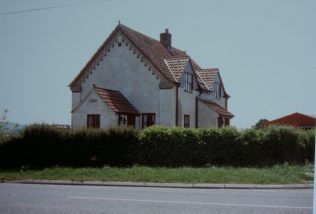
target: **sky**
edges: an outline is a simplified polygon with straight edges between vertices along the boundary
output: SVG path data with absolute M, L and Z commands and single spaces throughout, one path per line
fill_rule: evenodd
M 153 38 L 159 39 L 159 34 L 168 28 L 172 36 L 172 43 L 174 47 L 184 50 L 203 68 L 219 68 L 226 90 L 231 96 L 228 103 L 229 109 L 235 116 L 230 123 L 239 128 L 249 128 L 262 118 L 270 120 L 296 112 L 312 115 L 316 115 L 316 12 L 316 0 L 266 0 L 262 1 L 256 0 L 158 0 L 42 0 L 0 0 L 0 114 L 8 108 L 8 121 L 21 124 L 42 123 L 71 124 L 71 92 L 68 86 L 90 58 L 118 24 L 119 20 L 123 24 Z

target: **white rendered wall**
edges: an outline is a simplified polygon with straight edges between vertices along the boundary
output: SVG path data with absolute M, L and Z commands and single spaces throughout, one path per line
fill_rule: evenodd
M 159 124 L 161 125 L 170 126 L 174 126 L 176 125 L 175 121 L 176 107 L 176 87 L 174 87 L 170 89 L 161 89 L 160 92 L 160 113 Z
M 181 85 L 179 88 L 178 101 L 178 126 L 183 127 L 184 125 L 184 115 L 190 115 L 190 128 L 194 128 L 196 124 L 196 97 L 200 94 L 197 90 L 197 84 L 196 79 L 193 75 L 193 88 L 192 92 L 186 92 L 184 89 L 184 79 L 185 73 L 189 73 L 193 74 L 193 71 L 189 62 L 185 67 L 183 73 L 181 77 Z
M 79 92 L 72 92 L 72 110 L 78 106 L 81 100 L 81 93 Z
M 116 126 L 118 122 L 118 118 L 117 114 L 110 109 L 101 99 L 96 93 L 94 89 L 92 89 L 92 94 L 91 92 L 76 110 L 72 113 L 72 127 L 75 128 L 79 128 L 86 127 L 87 125 L 87 115 L 90 114 L 100 114 L 100 128 L 109 128 L 114 127 Z M 96 102 L 90 102 L 90 100 L 96 100 Z
M 219 115 L 202 102 L 200 100 L 198 103 L 199 114 L 198 117 L 198 127 L 204 128 L 213 127 L 217 127 L 217 119 Z
M 156 113 L 156 121 L 159 125 L 161 120 L 163 124 L 170 125 L 172 119 L 170 119 L 173 110 L 169 101 L 165 100 L 166 99 L 172 98 L 172 90 L 166 90 L 160 92 L 159 86 L 162 76 L 159 74 L 154 73 L 152 69 L 149 70 L 149 65 L 145 66 L 145 62 L 141 55 L 139 55 L 132 47 L 130 51 L 130 45 L 126 46 L 126 42 L 124 41 L 120 47 L 116 42 L 104 58 L 99 63 L 82 85 L 81 100 L 82 101 L 92 88 L 94 84 L 99 87 L 120 91 L 141 113 Z M 141 117 L 136 117 L 136 127 L 141 127 Z M 161 104 L 159 103 L 163 101 L 165 109 L 160 110 Z M 160 118 L 160 113 L 161 113 L 168 118 Z M 160 97 L 165 95 L 169 98 Z M 172 112 L 165 113 L 170 110 Z M 175 117 L 173 113 L 173 118 Z

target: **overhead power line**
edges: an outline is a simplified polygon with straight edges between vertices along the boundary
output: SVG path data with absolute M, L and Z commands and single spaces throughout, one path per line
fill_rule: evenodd
M 33 8 L 29 9 L 19 10 L 4 12 L 0 13 L 0 16 L 9 15 L 24 13 L 27 13 L 35 11 L 47 10 L 59 8 L 70 7 L 82 5 L 87 4 L 94 4 L 109 1 L 111 0 L 96 0 L 94 1 L 86 2 L 82 2 L 72 3 L 60 5 L 44 7 L 37 8 Z

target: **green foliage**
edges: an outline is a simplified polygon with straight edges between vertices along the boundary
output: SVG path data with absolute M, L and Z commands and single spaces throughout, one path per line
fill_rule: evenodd
M 173 128 L 168 128 L 160 126 L 153 126 L 148 128 L 141 131 L 139 135 L 139 163 L 143 165 L 164 166 L 173 166 L 194 165 L 195 160 L 199 141 L 198 137 L 197 130 L 193 129 Z
M 21 135 L 7 138 L 0 143 L 0 168 L 28 167 L 33 168 L 39 167 L 62 166 L 78 167 L 93 166 L 100 167 L 105 165 L 116 166 L 127 166 L 136 165 L 176 167 L 185 166 L 246 166 L 265 166 L 288 163 L 293 164 L 300 164 L 313 161 L 314 157 L 315 131 L 307 131 L 299 130 L 289 127 L 270 127 L 263 129 L 252 129 L 238 130 L 234 127 L 199 129 L 169 128 L 161 126 L 153 126 L 143 130 L 127 129 L 62 129 L 45 125 L 34 125 L 25 129 Z
M 21 136 L 12 138 L 11 140 L 0 145 L 0 167 L 8 168 L 26 166 L 33 167 L 66 166 L 94 166 L 113 165 L 117 166 L 128 165 L 135 162 L 134 155 L 137 145 L 137 131 L 130 129 L 60 129 L 46 125 L 34 125 L 25 129 Z
M 155 167 L 136 166 L 130 167 L 111 167 L 107 166 L 98 168 L 86 167 L 88 168 L 51 167 L 39 170 L 26 169 L 20 170 L 0 170 L 0 180 L 40 179 L 55 180 L 89 181 L 118 181 L 149 182 L 159 182 L 163 183 L 167 182 L 188 183 L 192 184 L 197 183 L 225 183 L 268 184 L 284 184 L 312 182 L 313 178 L 313 172 L 312 174 L 313 165 L 309 164 L 302 166 L 285 164 L 283 165 L 277 165 L 268 168 L 230 167 L 217 167 L 213 166 L 200 168 L 184 167 L 177 168 Z
M 253 128 L 260 129 L 265 128 L 267 123 L 270 121 L 266 119 L 260 119 L 253 127 Z

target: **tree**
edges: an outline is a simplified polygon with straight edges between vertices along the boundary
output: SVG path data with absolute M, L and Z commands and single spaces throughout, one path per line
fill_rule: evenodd
M 261 129 L 265 127 L 267 122 L 269 122 L 269 120 L 265 119 L 260 119 L 253 127 L 253 128 L 260 129 Z

